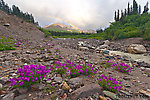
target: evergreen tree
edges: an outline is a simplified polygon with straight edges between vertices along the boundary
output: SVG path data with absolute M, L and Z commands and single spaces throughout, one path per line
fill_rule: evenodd
M 143 13 L 148 13 L 149 8 L 148 7 L 148 1 L 144 7 L 144 9 Z
M 17 16 L 20 17 L 21 17 L 20 9 L 16 6 L 14 5 L 12 5 L 12 13 Z
M 133 9 L 131 4 L 130 13 L 131 16 L 133 13 Z
M 114 20 L 117 21 L 117 12 L 115 10 L 115 15 Z
M 117 17 L 117 21 L 121 20 L 120 19 L 120 12 L 118 8 Z
M 8 14 L 13 14 L 17 16 L 18 17 L 22 18 L 27 21 L 30 22 L 35 23 L 34 20 L 34 16 L 33 18 L 32 14 L 24 13 L 19 9 L 20 8 L 14 5 L 12 5 L 12 10 L 10 9 L 7 3 L 6 3 L 2 0 L 0 0 L 0 9 L 4 11 Z
M 128 1 L 128 9 L 127 7 L 128 10 L 127 14 L 130 15 L 130 3 Z
M 141 6 L 139 4 L 139 9 L 138 13 L 141 14 Z
M 121 16 L 120 20 L 122 20 L 124 16 L 123 11 L 122 9 L 121 12 Z
M 125 9 L 124 16 L 127 16 L 127 9 Z
M 133 1 L 133 14 L 137 14 L 138 12 L 138 5 L 136 1 L 134 0 Z

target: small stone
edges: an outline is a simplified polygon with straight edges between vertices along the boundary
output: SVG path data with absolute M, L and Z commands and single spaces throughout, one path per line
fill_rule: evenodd
M 99 99 L 102 100 L 108 100 L 103 96 L 99 96 Z
M 149 97 L 150 97 L 150 92 L 144 90 L 140 90 L 139 92 Z
M 84 62 L 88 63 L 90 61 L 87 60 Z
M 62 82 L 62 77 L 55 77 L 54 80 L 55 82 L 60 83 Z
M 66 90 L 67 92 L 70 88 L 66 82 L 65 81 L 62 87 L 62 89 Z
M 120 92 L 128 96 L 132 96 L 133 95 L 125 91 L 121 90 L 120 91 Z
M 62 97 L 62 100 L 66 100 L 67 98 L 67 94 L 65 92 Z
M 143 72 L 145 69 L 145 67 L 140 67 Z
M 103 54 L 109 54 L 109 50 L 105 50 L 104 49 Z
M 6 94 L 6 91 L 1 90 L 0 93 L 0 95 L 5 94 Z
M 27 95 L 30 97 L 31 97 L 32 94 Z
M 51 80 L 47 80 L 46 83 L 50 84 L 51 82 Z
M 31 100 L 38 100 L 38 97 L 35 97 Z
M 105 95 L 109 97 L 114 100 L 119 100 L 119 98 L 116 94 L 109 91 L 103 91 L 104 95 Z
M 69 89 L 70 94 L 73 90 L 71 89 Z
M 131 80 L 131 77 L 125 76 L 122 78 L 125 80 Z

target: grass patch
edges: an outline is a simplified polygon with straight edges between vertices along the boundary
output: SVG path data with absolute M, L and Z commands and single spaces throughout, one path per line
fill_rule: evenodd
M 15 40 L 14 42 L 11 38 L 7 38 L 3 36 L 1 37 L 0 38 L 0 51 L 9 50 L 15 50 L 15 46 L 14 48 L 15 44 L 14 46 Z

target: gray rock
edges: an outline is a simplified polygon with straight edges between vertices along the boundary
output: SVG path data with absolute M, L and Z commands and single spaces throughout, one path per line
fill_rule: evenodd
M 91 85 L 87 85 L 80 88 L 76 90 L 71 93 L 71 99 L 76 100 L 78 100 L 79 98 L 88 97 L 86 96 L 91 96 L 97 93 L 101 94 L 102 92 L 102 86 L 101 88 L 99 84 L 89 84 Z
M 101 45 L 101 46 L 97 48 L 97 50 L 102 49 L 108 48 L 110 46 L 103 44 L 105 45 Z
M 132 96 L 132 94 L 130 94 L 130 93 L 126 91 L 120 90 L 120 92 L 128 96 Z
M 108 40 L 103 41 L 104 43 L 104 45 L 110 45 L 110 41 Z
M 80 50 L 89 50 L 89 48 L 87 47 L 79 47 Z
M 6 23 L 2 26 L 6 26 L 7 27 L 11 25 L 8 23 Z
M 0 89 L 4 87 L 3 86 L 0 82 Z
M 109 50 L 105 50 L 101 53 L 105 54 L 109 54 Z
M 18 96 L 13 99 L 15 100 L 26 100 L 27 96 L 27 94 L 23 94 L 23 95 Z
M 54 77 L 54 81 L 57 83 L 61 83 L 62 81 L 62 77 Z
M 104 95 L 105 95 L 109 97 L 114 100 L 119 100 L 119 98 L 116 94 L 109 91 L 103 91 Z
M 131 53 L 137 54 L 138 53 L 143 54 L 141 53 L 146 53 L 147 52 L 146 48 L 142 45 L 138 44 L 131 44 L 128 48 L 128 52 Z
M 145 67 L 140 67 L 140 68 L 143 72 L 145 69 Z
M 46 85 L 41 83 L 37 84 L 39 83 L 35 84 L 34 83 L 33 87 L 38 90 L 43 90 L 45 86 Z
M 10 93 L 8 94 L 1 99 L 3 100 L 14 100 L 15 93 L 14 95 L 14 93 Z
M 125 76 L 122 78 L 125 80 L 131 80 L 131 77 Z
M 24 94 L 29 90 L 26 88 L 17 88 L 17 89 L 20 94 Z
M 68 81 L 70 82 L 68 82 L 70 87 L 72 88 L 76 88 L 81 86 L 82 84 L 83 86 L 83 82 L 81 78 L 77 77 L 75 78 L 73 78 Z

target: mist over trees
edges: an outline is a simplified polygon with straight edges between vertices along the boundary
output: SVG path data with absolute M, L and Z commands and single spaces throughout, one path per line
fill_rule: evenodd
M 32 15 L 33 14 L 29 14 L 28 12 L 25 13 L 19 9 L 20 8 L 14 5 L 12 5 L 12 8 L 9 7 L 7 3 L 6 3 L 2 0 L 0 0 L 0 10 L 2 10 L 8 14 L 12 14 L 17 16 L 17 17 L 21 18 L 26 21 L 28 22 L 35 23 L 34 18 Z

